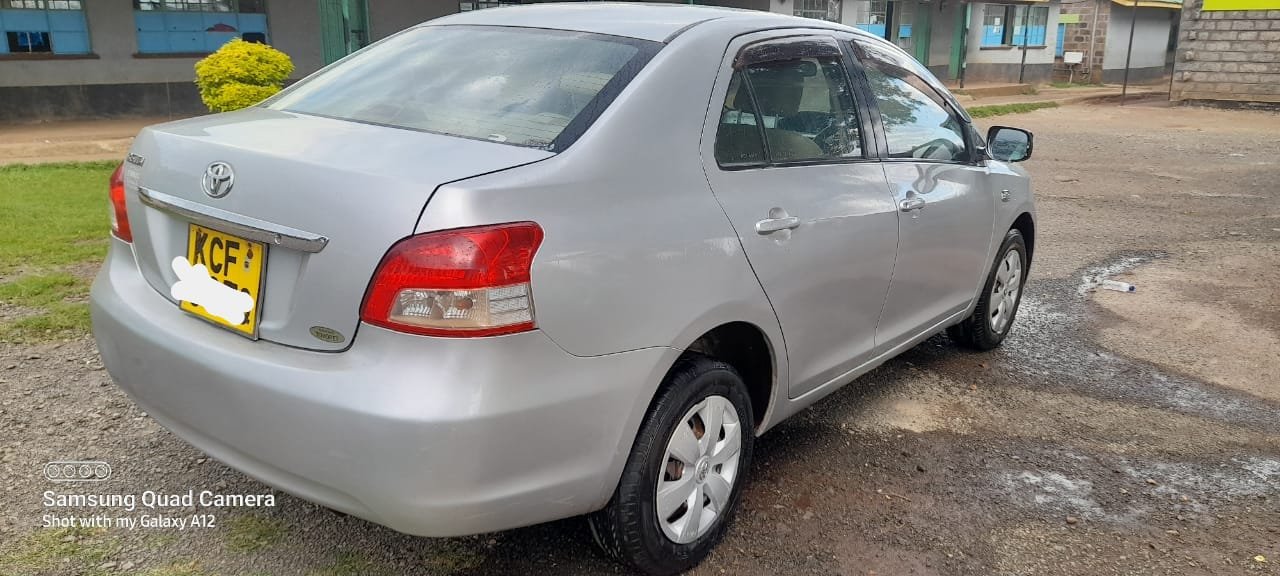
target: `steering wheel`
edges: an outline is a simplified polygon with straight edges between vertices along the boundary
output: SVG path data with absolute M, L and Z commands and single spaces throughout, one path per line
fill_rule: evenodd
M 947 150 L 947 155 L 945 159 L 953 159 L 962 154 L 963 150 L 950 140 L 943 138 L 939 138 L 926 143 L 914 150 L 920 153 L 919 155 L 913 154 L 915 158 L 940 159 L 944 159 L 935 155 L 935 153 L 943 149 Z
M 833 121 L 819 131 L 813 138 L 816 144 L 822 149 L 824 153 L 830 154 L 838 152 L 844 152 L 840 148 L 840 131 L 843 127 L 841 123 Z

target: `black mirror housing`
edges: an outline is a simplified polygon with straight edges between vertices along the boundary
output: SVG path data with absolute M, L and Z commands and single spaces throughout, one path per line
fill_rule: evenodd
M 1034 137 L 1032 133 L 1022 129 L 1004 126 L 993 126 L 987 132 L 987 149 L 993 159 L 1008 162 L 1020 162 L 1028 159 L 1032 156 Z

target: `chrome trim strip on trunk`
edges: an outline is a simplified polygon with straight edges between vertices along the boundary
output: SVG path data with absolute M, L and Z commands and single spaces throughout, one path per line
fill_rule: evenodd
M 194 223 L 207 226 L 232 234 L 271 245 L 309 253 L 319 253 L 328 243 L 327 237 L 223 210 L 138 186 L 138 196 L 144 205 L 185 218 Z

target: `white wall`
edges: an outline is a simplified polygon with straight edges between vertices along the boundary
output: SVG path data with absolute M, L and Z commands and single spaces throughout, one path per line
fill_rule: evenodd
M 1165 67 L 1169 33 L 1172 20 L 1170 15 L 1178 13 L 1172 10 L 1156 8 L 1138 8 L 1134 34 L 1131 68 Z M 1125 67 L 1126 54 L 1134 9 L 1118 5 L 1112 5 L 1104 56 L 1103 68 L 1110 70 L 1121 69 Z
M 843 0 L 841 16 L 841 23 L 847 25 L 852 26 L 860 20 L 866 20 L 859 17 L 869 11 L 870 7 L 870 0 Z
M 968 32 L 966 61 L 971 64 L 1020 64 L 1022 60 L 1022 47 L 981 49 L 985 8 L 989 5 L 982 3 L 974 3 L 972 9 L 972 18 Z M 1053 64 L 1055 60 L 1055 49 L 1057 37 L 1057 21 L 1060 5 L 1056 2 L 1047 4 L 1049 10 L 1045 44 L 1043 48 L 1027 47 L 1026 64 Z
M 858 14 L 869 9 L 869 0 L 842 0 L 841 13 L 841 23 L 847 25 L 852 26 L 858 19 Z M 794 13 L 795 4 L 798 0 L 769 0 L 769 12 L 791 15 Z
M 955 37 L 955 31 L 958 19 L 963 19 L 964 5 L 958 2 L 934 2 L 920 5 L 921 9 L 929 9 L 931 19 L 931 36 L 927 66 L 942 66 L 950 63 L 950 54 Z

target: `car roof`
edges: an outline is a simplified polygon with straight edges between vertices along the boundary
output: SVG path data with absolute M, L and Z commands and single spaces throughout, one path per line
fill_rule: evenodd
M 802 25 L 815 28 L 826 27 L 831 23 L 762 11 L 700 5 L 617 2 L 572 2 L 568 3 L 547 3 L 504 7 L 463 12 L 427 22 L 424 26 L 465 24 L 557 29 L 621 36 L 660 42 L 666 41 L 686 29 L 708 20 L 735 20 L 750 21 L 764 28 Z

